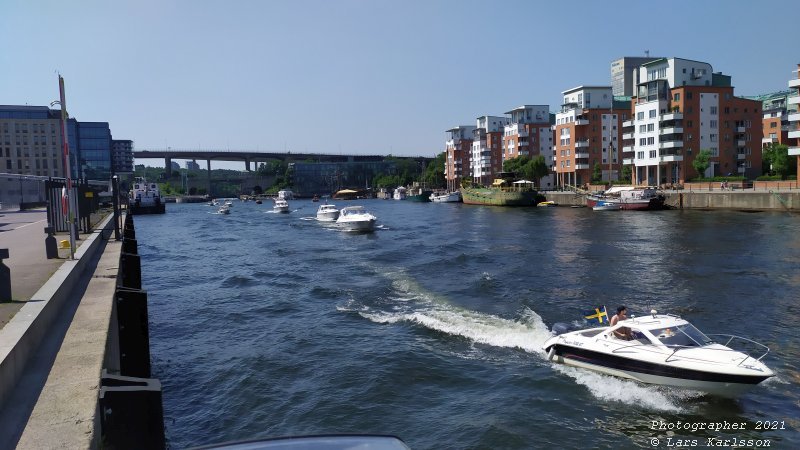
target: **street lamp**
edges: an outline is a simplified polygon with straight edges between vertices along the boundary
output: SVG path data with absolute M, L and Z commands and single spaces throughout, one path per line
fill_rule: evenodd
M 19 210 L 22 211 L 23 209 L 23 201 L 24 203 L 23 194 L 23 178 L 21 174 L 20 174 L 19 178 L 20 190 L 20 195 Z

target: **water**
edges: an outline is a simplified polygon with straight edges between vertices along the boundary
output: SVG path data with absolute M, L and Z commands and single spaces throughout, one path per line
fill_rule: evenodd
M 318 203 L 293 201 L 291 214 L 271 214 L 269 204 L 236 203 L 228 217 L 203 204 L 169 204 L 167 215 L 135 217 L 144 287 L 148 290 L 154 377 L 161 379 L 168 440 L 172 449 L 246 438 L 325 433 L 374 433 L 398 435 L 414 449 L 533 448 L 650 448 L 653 437 L 666 449 L 667 438 L 699 439 L 704 446 L 708 437 L 771 440 L 772 448 L 800 448 L 800 397 L 799 382 L 800 340 L 796 333 L 800 307 L 800 222 L 797 215 L 783 213 L 699 212 L 594 212 L 585 208 L 500 208 L 371 200 L 359 202 L 378 215 L 380 228 L 374 234 L 351 234 L 312 220 Z M 723 399 L 680 390 L 646 385 L 549 363 L 540 348 L 553 322 L 580 319 L 582 309 L 604 304 L 611 310 L 623 303 L 637 316 L 653 309 L 683 315 L 707 333 L 737 333 L 764 343 L 773 350 L 764 360 L 778 375 L 737 400 Z M 653 431 L 651 421 L 747 423 L 745 431 Z M 783 430 L 754 430 L 759 420 L 783 420 Z

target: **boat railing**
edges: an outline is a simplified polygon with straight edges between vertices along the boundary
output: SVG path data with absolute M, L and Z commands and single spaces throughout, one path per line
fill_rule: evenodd
M 756 341 L 743 337 L 737 335 L 723 334 L 707 334 L 707 336 L 717 336 L 726 337 L 729 339 L 723 345 L 727 347 L 732 341 L 737 340 L 742 340 L 747 342 L 758 346 L 765 350 L 763 354 L 759 357 L 754 359 L 759 361 L 766 356 L 770 352 L 769 347 Z M 744 352 L 748 357 L 752 358 L 748 352 Z M 743 363 L 746 359 L 739 363 L 739 366 Z

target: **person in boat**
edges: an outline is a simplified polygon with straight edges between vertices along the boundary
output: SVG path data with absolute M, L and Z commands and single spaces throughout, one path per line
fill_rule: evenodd
M 619 322 L 627 319 L 627 309 L 623 304 L 617 308 L 617 313 L 612 317 L 610 322 L 610 326 L 614 326 Z M 616 330 L 614 330 L 614 334 L 617 338 L 625 340 L 632 340 L 631 332 L 630 328 L 625 327 L 621 327 Z

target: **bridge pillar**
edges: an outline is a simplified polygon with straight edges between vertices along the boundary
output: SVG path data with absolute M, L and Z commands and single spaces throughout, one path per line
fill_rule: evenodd
M 207 176 L 208 174 L 207 182 L 208 180 L 207 193 L 208 195 L 213 197 L 212 191 L 211 172 L 211 158 L 207 159 Z
M 166 174 L 165 176 L 168 181 L 170 179 L 172 174 L 171 159 L 170 157 L 166 157 L 165 160 L 165 170 Z
M 249 172 L 251 171 L 250 162 L 249 158 L 245 158 L 245 161 L 246 171 Z

